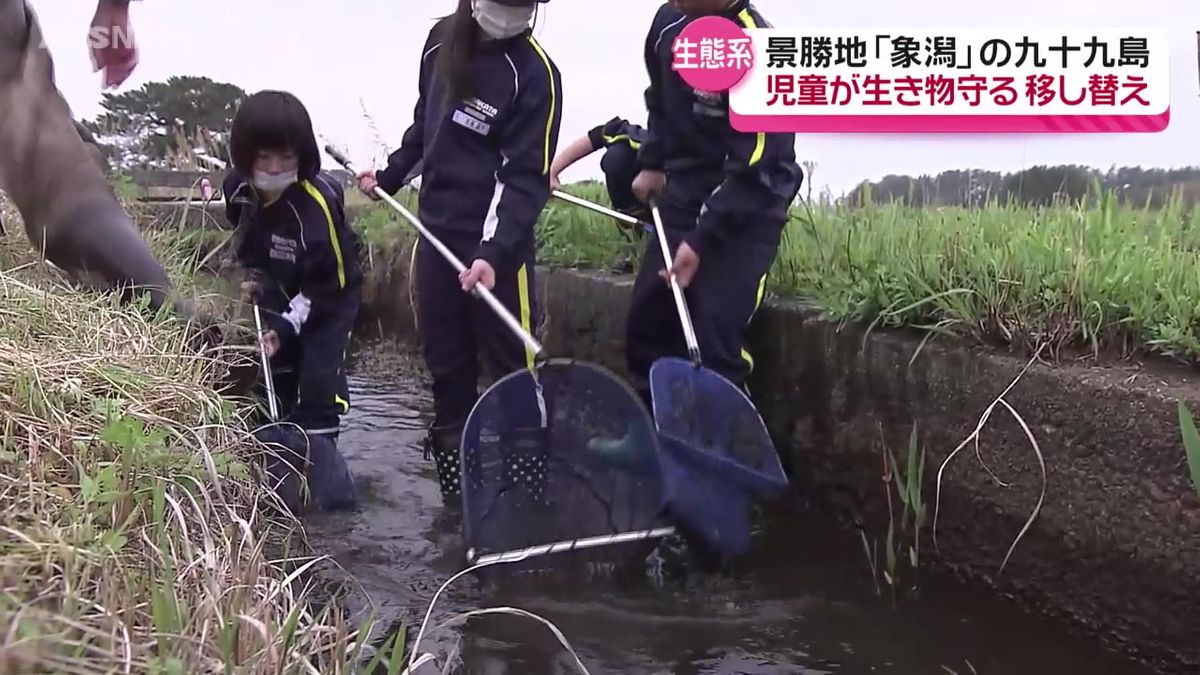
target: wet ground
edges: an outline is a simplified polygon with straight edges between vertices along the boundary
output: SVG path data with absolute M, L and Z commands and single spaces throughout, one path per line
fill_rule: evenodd
M 756 675 L 842 673 L 1035 675 L 1043 673 L 1136 674 L 1149 672 L 987 598 L 938 583 L 922 583 L 920 597 L 893 603 L 877 596 L 858 536 L 831 530 L 813 514 L 785 508 L 765 519 L 755 534 L 755 551 L 731 577 L 693 573 L 681 582 L 617 579 L 607 575 L 569 581 L 541 578 L 499 591 L 487 590 L 469 575 L 458 580 L 438 600 L 433 623 L 466 610 L 499 605 L 515 606 L 545 616 L 560 629 L 591 673 Z M 465 564 L 456 521 L 443 516 L 432 462 L 422 459 L 421 441 L 432 410 L 425 384 L 414 372 L 412 357 L 371 346 L 355 354 L 351 414 L 344 420 L 341 444 L 362 491 L 364 505 L 358 513 L 310 516 L 309 537 L 317 552 L 333 556 L 361 590 L 351 609 L 362 610 L 370 600 L 384 625 L 405 619 L 418 624 L 436 590 Z M 581 672 L 547 627 L 528 618 L 494 615 L 428 634 L 418 649 L 434 653 L 442 664 L 450 651 L 459 653 L 457 673 L 538 675 Z

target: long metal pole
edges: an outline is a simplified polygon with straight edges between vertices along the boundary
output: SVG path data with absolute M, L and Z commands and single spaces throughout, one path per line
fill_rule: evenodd
M 556 197 L 563 200 L 638 227 L 648 232 L 653 229 L 651 225 L 629 215 L 592 202 L 559 190 L 555 190 L 552 194 Z
M 500 317 L 504 322 L 525 344 L 536 356 L 536 360 L 543 361 L 545 353 L 541 344 L 523 328 L 521 324 L 491 292 L 480 284 L 476 284 L 472 292 L 483 299 Z M 461 261 L 409 211 L 377 185 L 373 192 L 396 210 L 428 240 L 451 265 L 460 273 L 468 269 Z M 348 158 L 330 145 L 326 145 L 325 151 L 349 171 L 355 173 Z
M 652 207 L 652 212 L 655 222 L 655 227 L 664 260 L 664 269 L 668 270 L 670 284 L 679 314 L 684 335 L 689 354 L 693 362 L 698 365 L 702 362 L 698 341 L 686 302 L 675 274 L 670 272 L 673 262 L 673 258 L 670 252 L 658 207 L 655 203 Z
M 473 549 L 468 552 L 468 562 L 475 565 L 490 564 L 502 562 L 517 562 L 527 558 L 536 557 L 573 550 L 594 548 L 608 545 L 633 542 L 670 536 L 676 532 L 675 527 L 664 527 L 648 530 L 642 530 L 612 535 L 597 536 L 533 546 L 522 549 L 485 555 L 476 557 Z
M 264 379 L 267 390 L 268 404 L 272 422 L 278 421 L 278 409 L 276 399 L 272 373 L 270 367 L 268 358 L 265 352 L 262 348 L 262 341 L 264 336 L 260 309 L 258 304 L 254 303 L 253 308 L 260 348 L 260 356 Z

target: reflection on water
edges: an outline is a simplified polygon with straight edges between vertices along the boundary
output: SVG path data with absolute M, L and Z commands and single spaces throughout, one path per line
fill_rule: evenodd
M 789 512 L 774 514 L 757 529 L 755 551 L 736 575 L 723 577 L 695 574 L 674 585 L 600 577 L 589 581 L 541 579 L 485 592 L 470 576 L 459 580 L 444 593 L 432 618 L 435 623 L 456 613 L 485 606 L 512 605 L 546 616 L 560 628 L 592 673 L 794 675 L 813 673 L 979 674 L 1102 673 L 1118 675 L 1147 672 L 1036 622 L 958 588 L 924 587 L 923 597 L 894 606 L 875 596 L 861 547 L 806 515 Z M 371 601 L 383 626 L 403 618 L 418 624 L 437 588 L 465 565 L 457 519 L 443 518 L 433 464 L 422 457 L 421 443 L 432 412 L 427 389 L 414 370 L 411 358 L 375 348 L 358 355 L 351 387 L 353 411 L 344 419 L 341 443 L 365 500 L 360 513 L 310 516 L 309 537 L 317 551 L 335 558 Z M 420 648 L 443 657 L 457 647 L 464 663 L 458 672 L 493 675 L 575 674 L 578 670 L 547 628 L 531 620 L 509 616 L 484 617 L 428 635 Z

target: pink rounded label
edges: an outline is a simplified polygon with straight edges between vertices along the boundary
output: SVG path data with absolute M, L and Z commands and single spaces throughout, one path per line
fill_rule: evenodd
M 751 39 L 741 26 L 726 18 L 717 16 L 707 16 L 695 20 L 688 24 L 674 41 L 672 46 L 673 56 L 672 67 L 690 87 L 709 92 L 723 92 L 729 90 L 745 77 L 753 65 L 753 53 Z

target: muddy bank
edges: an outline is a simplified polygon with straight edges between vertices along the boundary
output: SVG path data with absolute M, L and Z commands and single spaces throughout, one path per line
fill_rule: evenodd
M 1200 622 L 1194 620 L 1200 605 L 1200 501 L 1190 485 L 1177 425 L 1176 402 L 1179 397 L 1200 411 L 1200 396 L 1191 370 L 1156 366 L 1134 369 L 1033 366 L 1005 398 L 1030 428 L 1046 464 L 1046 493 L 1040 513 L 1000 572 L 1005 555 L 1038 502 L 1042 481 L 1037 455 L 1018 422 L 998 405 L 975 446 L 969 443 L 946 468 L 942 477 L 935 550 L 932 535 L 938 469 L 949 454 L 974 430 L 984 412 L 1025 366 L 1025 361 L 935 340 L 919 350 L 920 336 L 835 326 L 797 303 L 768 301 L 754 324 L 752 348 L 757 366 L 750 386 L 800 494 L 813 508 L 835 515 L 850 527 L 860 524 L 882 545 L 888 527 L 882 470 L 884 446 L 902 457 L 914 425 L 927 456 L 923 492 L 928 514 L 921 542 L 922 573 L 933 568 L 950 572 L 1125 651 L 1165 671 L 1186 671 L 1200 665 Z M 623 373 L 623 324 L 632 279 L 613 275 L 541 269 L 536 289 L 548 314 L 543 338 L 553 353 L 588 359 Z M 364 322 L 397 335 L 413 331 L 407 284 L 408 246 L 386 255 L 374 252 Z

